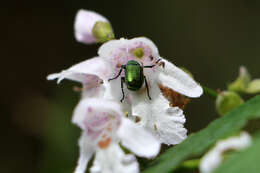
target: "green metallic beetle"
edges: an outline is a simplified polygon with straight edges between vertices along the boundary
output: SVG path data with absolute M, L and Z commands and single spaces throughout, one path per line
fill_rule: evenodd
M 109 81 L 116 79 L 119 77 L 123 69 L 125 70 L 125 77 L 121 77 L 121 89 L 123 96 L 121 100 L 120 99 L 121 103 L 124 99 L 124 96 L 123 83 L 125 83 L 128 89 L 132 91 L 136 91 L 140 89 L 145 81 L 145 83 L 146 88 L 148 97 L 151 101 L 151 98 L 149 94 L 149 90 L 148 85 L 146 78 L 143 73 L 143 68 L 151 68 L 155 66 L 156 65 L 145 66 L 140 65 L 137 61 L 133 60 L 129 60 L 126 65 L 121 65 L 121 68 L 119 72 L 115 77 L 108 80 Z M 156 64 L 161 60 L 162 59 L 160 59 L 156 61 Z

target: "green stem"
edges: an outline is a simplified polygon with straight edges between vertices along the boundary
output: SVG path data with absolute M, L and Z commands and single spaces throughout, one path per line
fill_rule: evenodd
M 205 86 L 202 85 L 204 93 L 212 98 L 216 99 L 218 95 L 218 93 L 214 90 Z
M 200 159 L 191 159 L 193 160 L 188 160 L 183 162 L 180 166 L 179 168 L 182 170 L 191 170 L 198 169 L 200 164 Z

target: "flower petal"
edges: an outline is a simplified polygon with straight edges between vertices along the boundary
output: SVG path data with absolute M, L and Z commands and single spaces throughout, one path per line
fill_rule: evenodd
M 138 37 L 128 40 L 129 39 L 122 38 L 118 40 L 112 40 L 103 44 L 99 49 L 98 52 L 99 56 L 106 57 L 110 57 L 113 55 L 114 51 L 120 48 L 126 48 L 126 52 L 130 51 L 129 50 L 137 45 L 137 43 L 143 43 L 143 44 L 151 49 L 153 55 L 158 55 L 158 49 L 153 42 L 149 39 L 145 37 Z
M 96 41 L 96 39 L 93 34 L 92 30 L 95 24 L 99 21 L 108 22 L 108 20 L 104 17 L 97 13 L 92 11 L 80 9 L 77 13 L 75 19 L 74 30 L 75 28 L 75 37 L 77 41 L 88 44 L 97 42 Z
M 183 124 L 184 124 L 186 120 L 183 114 L 183 111 L 177 107 L 172 107 L 174 108 L 169 108 L 165 111 L 164 116 L 161 116 L 156 120 L 153 128 L 156 128 L 153 130 L 157 131 L 157 135 L 161 142 L 168 145 L 173 144 L 173 145 L 178 144 L 184 140 L 187 136 L 187 131 L 184 127 Z
M 147 97 L 146 93 L 139 95 L 134 95 L 132 102 L 132 111 L 133 115 L 141 117 L 140 124 L 153 133 L 162 143 L 167 144 L 177 144 L 183 141 L 186 137 L 187 130 L 185 129 L 183 125 L 185 122 L 185 118 L 182 110 L 177 107 L 169 107 L 169 102 L 160 92 L 160 90 L 156 84 L 152 84 L 150 90 L 151 88 L 151 93 L 152 100 L 148 101 L 143 98 Z
M 97 116 L 97 115 L 101 113 L 103 115 L 103 113 L 109 114 L 119 118 L 123 116 L 125 116 L 124 115 L 119 104 L 115 102 L 109 101 L 103 100 L 105 99 L 91 98 L 83 98 L 79 103 L 75 109 L 73 115 L 72 122 L 77 125 L 83 130 L 87 130 L 86 125 L 86 123 L 90 122 L 94 119 L 99 119 L 100 121 L 100 123 L 104 116 Z
M 243 149 L 247 147 L 251 144 L 251 137 L 248 133 L 244 132 L 241 132 L 239 136 L 235 136 L 219 141 L 214 148 L 204 155 L 201 160 L 200 165 L 200 171 L 203 173 L 210 173 L 220 165 L 223 159 L 223 154 L 224 152 L 232 149 L 233 150 L 239 150 Z
M 74 172 L 75 173 L 84 173 L 86 169 L 88 163 L 90 159 L 94 153 L 96 149 L 95 145 L 90 141 L 88 139 L 86 134 L 84 133 L 83 133 L 79 140 L 80 154 L 79 161 L 78 159 L 78 164 Z
M 111 57 L 113 55 L 113 51 L 123 45 L 126 44 L 126 39 L 122 38 L 118 40 L 111 40 L 103 44 L 102 45 L 99 49 L 98 51 L 98 55 L 102 57 Z
M 158 68 L 159 71 L 160 69 L 160 73 L 158 75 L 158 79 L 159 83 L 162 83 L 163 85 L 168 87 L 181 94 L 185 95 L 189 97 L 197 97 L 201 96 L 203 92 L 202 87 L 195 82 L 189 75 L 176 66 L 170 62 L 162 58 L 165 64 L 165 67 L 163 68 Z
M 159 56 L 157 47 L 156 47 L 152 41 L 147 38 L 143 37 L 139 37 L 139 38 L 130 39 L 130 40 L 122 38 L 119 40 L 113 40 L 106 43 L 102 45 L 99 49 L 98 53 L 100 57 L 102 57 L 110 62 L 110 65 L 113 70 L 115 76 L 117 74 L 121 65 L 125 65 L 128 61 L 133 60 L 137 61 L 141 64 L 148 66 L 150 65 L 154 65 L 157 60 Z M 136 51 L 138 52 L 140 53 L 136 53 Z
M 137 173 L 139 172 L 139 168 L 138 163 L 135 158 L 134 155 L 129 154 L 125 154 L 117 143 L 111 143 L 109 147 L 106 149 L 102 150 L 98 150 L 95 157 L 94 163 L 90 170 L 91 173 Z
M 106 63 L 102 58 L 96 57 L 82 62 L 71 67 L 70 68 L 59 73 L 52 74 L 46 77 L 49 80 L 59 79 L 58 80 L 57 82 L 60 83 L 64 78 L 80 82 L 86 85 L 91 85 L 91 84 L 100 82 L 99 79 L 106 80 L 107 78 L 110 74 L 110 70 Z
M 152 54 L 154 55 L 158 55 L 159 53 L 158 49 L 155 45 L 153 41 L 148 38 L 144 37 L 136 37 L 138 38 L 134 38 L 130 40 L 132 42 L 129 44 L 133 44 L 131 43 L 135 44 L 139 42 L 141 42 L 145 44 L 145 46 L 147 46 L 152 50 Z
M 159 152 L 160 148 L 160 142 L 148 132 L 143 128 L 134 123 L 130 120 L 123 118 L 122 123 L 118 131 L 118 135 L 119 137 L 122 141 L 122 145 L 123 145 L 129 149 L 137 155 L 143 157 L 151 158 L 156 156 Z

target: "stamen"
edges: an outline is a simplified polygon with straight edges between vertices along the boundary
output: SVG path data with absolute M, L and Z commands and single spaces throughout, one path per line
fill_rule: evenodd
M 136 117 L 135 122 L 137 123 L 141 121 L 141 117 L 137 116 Z
M 121 68 L 121 63 L 118 62 L 116 65 L 117 68 Z
M 154 130 L 157 131 L 158 129 L 157 125 L 155 123 L 154 125 Z

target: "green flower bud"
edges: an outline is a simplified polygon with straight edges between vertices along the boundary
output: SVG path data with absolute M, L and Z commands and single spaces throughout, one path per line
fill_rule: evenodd
M 231 91 L 225 91 L 218 94 L 216 101 L 216 108 L 219 114 L 222 115 L 223 115 L 239 106 L 244 103 L 243 99 L 236 93 Z
M 111 40 L 115 38 L 112 27 L 109 22 L 97 21 L 99 22 L 96 22 L 92 30 L 92 32 L 97 42 L 103 43 L 107 41 Z
M 251 79 L 250 75 L 247 70 L 244 66 L 241 66 L 239 71 L 239 75 L 237 79 L 228 86 L 228 90 L 230 91 L 241 92 L 245 92 L 248 86 Z
M 251 81 L 248 86 L 246 90 L 246 92 L 250 94 L 254 94 L 260 92 L 260 79 L 255 79 Z

